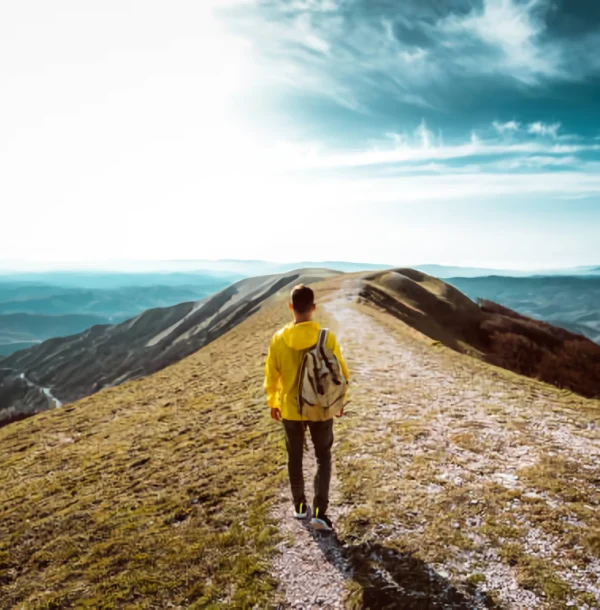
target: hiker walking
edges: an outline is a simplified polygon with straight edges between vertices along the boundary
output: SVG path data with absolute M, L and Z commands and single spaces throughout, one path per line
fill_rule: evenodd
M 302 463 L 306 429 L 308 426 L 314 447 L 317 464 L 317 470 L 314 482 L 313 512 L 311 524 L 315 529 L 331 531 L 333 526 L 327 514 L 331 473 L 331 449 L 333 442 L 333 418 L 343 415 L 343 403 L 347 388 L 349 374 L 335 335 L 311 319 L 316 309 L 313 289 L 299 284 L 292 290 L 290 308 L 295 320 L 274 334 L 271 342 L 266 362 L 265 388 L 272 419 L 283 422 L 288 456 L 288 470 L 294 507 L 294 516 L 298 519 L 305 519 L 309 516 L 305 493 Z

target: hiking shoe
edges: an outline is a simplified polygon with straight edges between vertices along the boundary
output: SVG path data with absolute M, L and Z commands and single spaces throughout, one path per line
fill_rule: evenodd
M 334 530 L 333 525 L 331 521 L 325 513 L 318 508 L 316 508 L 313 516 L 311 520 L 311 525 L 314 529 L 329 532 Z
M 308 512 L 307 505 L 305 501 L 300 501 L 294 505 L 294 518 L 299 519 L 306 519 L 308 516 Z

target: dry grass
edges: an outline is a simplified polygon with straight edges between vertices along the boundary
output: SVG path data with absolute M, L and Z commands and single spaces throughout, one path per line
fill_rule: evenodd
M 340 525 L 340 536 L 357 543 L 376 541 L 401 553 L 410 553 L 450 579 L 453 586 L 465 593 L 481 591 L 509 607 L 563 607 L 569 602 L 580 608 L 600 606 L 600 592 L 597 588 L 600 498 L 597 485 L 600 475 L 600 404 L 488 365 L 442 347 L 432 351 L 430 338 L 419 336 L 389 315 L 370 306 L 356 305 L 337 322 L 349 330 L 342 336 L 355 377 L 351 407 L 352 415 L 343 422 L 337 454 L 337 469 L 344 501 L 350 505 Z M 360 349 L 366 334 L 381 336 L 376 349 Z M 360 598 L 355 581 L 349 589 L 352 600 Z M 494 603 L 487 599 L 471 607 Z M 331 308 L 333 325 L 336 312 Z
M 271 424 L 263 400 L 261 364 L 270 334 L 280 322 L 281 309 L 256 315 L 251 324 L 245 324 L 190 358 L 155 375 L 102 392 L 73 405 L 0 429 L 0 595 L 2 608 L 64 608 L 70 606 L 101 608 L 164 608 L 169 603 L 183 607 L 261 607 L 276 598 L 269 559 L 279 536 L 268 517 L 268 507 L 282 482 L 283 440 Z

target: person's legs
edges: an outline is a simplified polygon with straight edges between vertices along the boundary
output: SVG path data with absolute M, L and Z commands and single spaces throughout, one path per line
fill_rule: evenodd
M 303 472 L 303 456 L 305 428 L 303 422 L 283 419 L 283 424 L 285 432 L 287 452 L 288 452 L 288 470 L 291 489 L 293 500 L 296 506 L 301 502 L 306 503 L 305 496 Z
M 315 511 L 318 508 L 322 514 L 326 513 L 329 502 L 329 490 L 331 475 L 331 448 L 334 440 L 333 433 L 333 420 L 319 422 L 308 422 L 314 447 L 317 464 L 317 470 L 314 481 L 314 505 Z

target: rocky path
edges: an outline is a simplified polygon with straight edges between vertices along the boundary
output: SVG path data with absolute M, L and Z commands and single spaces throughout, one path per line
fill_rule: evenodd
M 286 599 L 285 607 L 299 609 L 326 608 L 332 609 L 343 608 L 344 582 L 349 576 L 349 568 L 344 558 L 336 537 L 331 535 L 313 531 L 308 520 L 304 521 L 295 520 L 292 516 L 292 506 L 287 487 L 282 493 L 280 500 L 273 514 L 274 520 L 280 524 L 280 529 L 284 536 L 284 540 L 279 546 L 280 554 L 275 561 L 274 568 Z M 309 439 L 309 448 L 305 453 L 304 465 L 307 495 L 311 498 L 312 480 L 316 471 L 316 464 Z M 336 522 L 340 515 L 339 497 L 337 476 L 334 471 L 332 476 L 330 517 Z
M 558 391 L 536 383 L 507 377 L 473 360 L 432 347 L 408 334 L 400 334 L 372 309 L 354 304 L 351 289 L 348 296 L 324 304 L 324 320 L 337 334 L 347 355 L 353 377 L 348 417 L 337 427 L 331 515 L 346 536 L 360 530 L 361 547 L 333 538 L 329 541 L 291 519 L 287 489 L 274 513 L 286 537 L 275 567 L 288 608 L 342 608 L 347 591 L 357 582 L 376 596 L 371 608 L 387 602 L 392 607 L 489 607 L 495 604 L 511 608 L 561 607 L 600 608 L 600 563 L 585 545 L 586 536 L 595 536 L 600 498 L 594 484 L 599 478 L 600 435 L 596 419 L 563 405 Z M 374 568 L 360 579 L 351 567 L 351 557 L 359 547 Z M 314 471 L 314 460 L 307 460 L 307 487 Z M 385 561 L 384 554 L 408 549 L 392 561 Z M 575 490 L 555 485 L 563 477 Z M 577 489 L 586 493 L 580 498 L 572 497 Z

